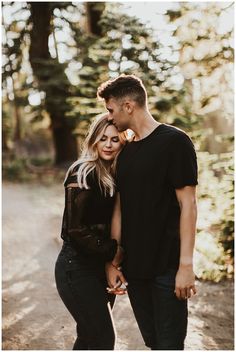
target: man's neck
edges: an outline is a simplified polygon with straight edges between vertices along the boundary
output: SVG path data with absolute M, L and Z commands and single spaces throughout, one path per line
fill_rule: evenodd
M 146 137 L 156 129 L 160 124 L 160 123 L 155 120 L 152 116 L 148 110 L 141 110 L 137 112 L 135 116 L 133 116 L 132 122 L 132 126 L 130 126 L 130 130 L 131 128 L 135 134 L 135 136 L 134 140 L 137 141 L 142 139 Z

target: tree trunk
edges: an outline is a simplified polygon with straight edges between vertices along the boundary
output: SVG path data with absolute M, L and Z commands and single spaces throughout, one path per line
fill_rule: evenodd
M 18 105 L 17 106 L 16 99 L 16 95 L 15 82 L 12 73 L 12 75 L 8 76 L 11 78 L 12 84 L 13 95 L 14 97 L 13 103 L 15 120 L 15 128 L 13 140 L 16 142 L 20 142 L 21 140 L 21 118 Z M 8 37 L 8 33 L 4 20 L 4 16 L 2 16 L 2 24 L 5 31 L 6 42 L 6 46 L 9 53 Z M 9 60 L 10 72 L 13 72 L 12 62 L 13 61 Z M 8 96 L 8 92 L 7 94 L 7 98 L 9 106 L 11 103 Z M 7 145 L 4 140 L 4 147 Z
M 102 34 L 102 29 L 99 23 L 100 20 L 103 12 L 105 8 L 105 3 L 103 2 L 85 2 L 86 6 L 87 24 L 87 29 L 89 33 L 94 35 L 101 36 Z
M 55 128 L 51 131 L 53 131 L 53 139 L 55 147 L 57 153 L 55 157 L 55 161 L 56 165 L 63 164 L 67 164 L 67 162 L 71 161 L 76 160 L 77 156 L 77 142 L 76 145 L 76 151 L 75 148 L 74 140 L 72 137 L 71 133 L 71 129 L 67 126 Z M 71 156 L 76 154 L 76 155 L 72 160 Z
M 37 59 L 49 59 L 50 55 L 48 47 L 48 40 L 50 33 L 50 21 L 52 14 L 52 10 L 50 6 L 50 3 L 46 2 L 30 2 L 31 14 L 31 18 L 33 26 L 32 30 L 30 34 L 31 38 L 30 51 L 29 49 L 31 65 L 34 71 L 38 69 L 40 65 L 37 61 Z
M 14 140 L 16 143 L 21 142 L 22 137 L 21 132 L 21 118 L 20 114 L 19 107 L 16 102 L 16 96 L 15 83 L 13 77 L 12 78 L 12 83 L 14 98 L 13 105 L 14 109 L 15 121 L 15 125 Z
M 68 163 L 66 162 L 76 160 L 77 156 L 77 142 L 76 137 L 72 134 L 75 126 L 68 124 L 69 120 L 65 115 L 69 108 L 67 104 L 66 100 L 69 95 L 69 89 L 70 84 L 65 74 L 63 65 L 59 64 L 57 60 L 51 58 L 50 55 L 48 45 L 48 39 L 51 32 L 50 22 L 53 15 L 53 3 L 45 2 L 30 2 L 31 16 L 33 27 L 30 33 L 31 39 L 30 49 L 29 53 L 30 61 L 34 74 L 37 78 L 39 87 L 39 90 L 43 90 L 46 94 L 45 101 L 45 105 L 51 119 L 51 123 L 55 152 L 55 164 Z M 61 79 L 60 84 L 50 83 L 53 79 Z M 61 104 L 57 104 L 59 100 Z

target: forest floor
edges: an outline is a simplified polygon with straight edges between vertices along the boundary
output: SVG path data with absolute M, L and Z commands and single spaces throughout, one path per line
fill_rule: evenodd
M 2 260 L 3 317 L 2 321 L 3 329 L 3 350 L 71 350 L 75 336 L 75 323 L 61 301 L 56 290 L 54 279 L 54 265 L 61 246 L 59 237 L 64 198 L 63 189 L 61 185 L 46 186 L 38 184 L 15 184 L 4 182 L 2 190 L 3 202 L 3 231 Z M 214 283 L 197 281 L 198 294 L 189 301 L 189 325 L 185 348 L 187 350 L 233 350 L 234 304 L 233 281 L 224 281 L 216 284 Z M 117 334 L 116 350 L 146 350 L 131 309 L 127 296 L 119 296 L 114 307 L 114 318 Z

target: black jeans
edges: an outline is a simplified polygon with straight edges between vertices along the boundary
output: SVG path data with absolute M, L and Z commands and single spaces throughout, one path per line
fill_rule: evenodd
M 57 289 L 60 296 L 65 305 L 77 323 L 77 338 L 73 347 L 74 350 L 113 350 L 115 342 L 115 334 L 111 316 L 111 308 L 114 304 L 115 296 L 107 293 L 106 289 L 107 285 L 104 268 L 104 263 L 95 263 L 87 258 L 80 257 L 70 245 L 64 244 L 62 249 L 58 257 L 55 268 L 55 274 Z
M 188 314 L 187 307 L 187 300 L 179 301 L 174 294 L 176 270 L 169 270 L 164 275 L 158 276 L 152 280 L 133 280 L 129 279 L 128 292 L 131 304 L 138 324 L 146 346 L 151 348 L 153 350 L 184 350 L 184 341 L 187 331 L 187 318 Z

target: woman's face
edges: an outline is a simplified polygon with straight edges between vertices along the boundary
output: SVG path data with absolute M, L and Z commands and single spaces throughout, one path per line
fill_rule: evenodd
M 122 144 L 119 137 L 118 132 L 115 126 L 113 125 L 108 125 L 105 130 L 103 135 L 97 145 L 98 154 L 101 159 L 107 161 L 113 161 L 117 154 L 121 149 L 122 148 Z

